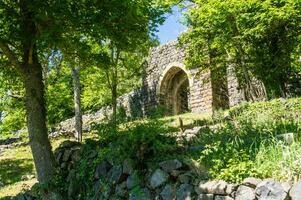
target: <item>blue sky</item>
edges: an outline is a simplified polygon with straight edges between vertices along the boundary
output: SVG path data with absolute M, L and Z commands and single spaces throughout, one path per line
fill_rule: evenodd
M 174 40 L 178 39 L 177 38 L 180 34 L 181 33 L 186 30 L 186 27 L 182 24 L 181 23 L 182 16 L 181 11 L 178 7 L 174 7 L 173 9 L 173 13 L 172 14 L 168 14 L 166 15 L 167 17 L 165 23 L 159 27 L 159 32 L 157 33 L 159 40 L 161 44 L 164 44 L 170 41 Z

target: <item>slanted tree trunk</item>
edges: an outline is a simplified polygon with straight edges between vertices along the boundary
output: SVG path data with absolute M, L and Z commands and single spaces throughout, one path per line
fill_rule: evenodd
M 55 163 L 50 142 L 48 138 L 46 123 L 46 114 L 44 94 L 44 85 L 42 77 L 42 68 L 40 64 L 35 60 L 31 63 L 24 64 L 24 68 L 23 72 L 26 94 L 26 101 L 27 123 L 29 135 L 29 142 L 32 152 L 36 169 L 38 181 L 42 185 L 51 183 L 55 174 Z M 60 195 L 56 192 L 57 190 L 50 185 L 43 191 L 43 198 L 49 200 L 56 200 L 61 199 Z
M 78 142 L 82 142 L 82 117 L 81 104 L 81 100 L 80 96 L 81 92 L 80 77 L 80 67 L 78 66 L 73 68 L 72 67 L 72 72 L 74 91 L 74 100 L 75 118 L 75 127 L 76 133 L 75 137 L 77 138 Z

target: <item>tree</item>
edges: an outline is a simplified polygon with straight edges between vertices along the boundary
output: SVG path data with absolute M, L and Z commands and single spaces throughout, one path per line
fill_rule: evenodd
M 53 155 L 47 133 L 43 75 L 40 57 L 44 53 L 44 49 L 49 47 L 60 46 L 63 42 L 64 34 L 76 31 L 80 32 L 84 35 L 96 35 L 100 38 L 110 37 L 112 39 L 130 37 L 126 34 L 129 29 L 140 30 L 142 29 L 150 33 L 155 30 L 158 23 L 162 21 L 161 16 L 164 10 L 153 6 L 154 1 L 129 1 L 105 0 L 96 2 L 92 1 L 71 1 L 67 0 L 61 1 L 43 1 L 21 0 L 16 2 L 11 0 L 0 1 L 0 46 L 1 52 L 9 63 L 8 67 L 14 67 L 22 77 L 24 83 L 27 120 L 30 143 L 39 182 L 44 185 L 48 185 L 51 181 L 55 173 L 55 164 Z M 45 187 L 43 195 L 43 199 L 62 199 L 61 195 L 57 192 L 57 189 L 50 187 Z M 126 22 L 130 19 L 131 24 Z
M 249 1 L 229 0 L 225 1 L 217 0 L 210 1 L 196 0 L 194 5 L 187 14 L 187 22 L 191 29 L 183 36 L 183 43 L 189 43 L 187 61 L 189 66 L 199 66 L 203 68 L 215 68 L 220 69 L 230 65 L 234 65 L 236 69 L 236 74 L 241 86 L 245 91 L 247 99 L 254 100 L 265 92 L 258 87 L 258 82 L 254 85 L 254 78 L 263 82 L 269 93 L 269 97 L 285 96 L 286 90 L 285 85 L 288 83 L 290 74 L 293 70 L 293 56 L 300 45 L 299 40 L 301 28 L 300 1 L 288 0 L 279 1 L 271 0 L 259 1 L 261 0 Z M 215 64 L 208 64 L 210 59 Z
M 118 46 L 116 43 L 108 42 L 106 46 L 103 48 L 98 47 L 97 58 L 99 59 L 95 59 L 96 65 L 104 71 L 108 89 L 110 90 L 111 96 L 112 114 L 112 118 L 111 122 L 115 130 L 117 123 L 117 97 L 124 92 L 120 92 L 120 87 L 123 88 L 128 87 L 133 88 L 133 86 L 137 86 L 138 79 L 141 78 L 141 69 L 142 69 L 145 57 L 147 54 L 150 47 L 156 45 L 157 41 L 150 38 L 146 36 L 144 40 L 140 41 L 145 43 L 137 43 L 131 42 L 132 46 L 125 46 L 127 47 Z M 130 40 L 135 40 L 139 39 L 139 37 L 134 37 Z M 143 33 L 140 33 L 140 36 L 143 36 Z

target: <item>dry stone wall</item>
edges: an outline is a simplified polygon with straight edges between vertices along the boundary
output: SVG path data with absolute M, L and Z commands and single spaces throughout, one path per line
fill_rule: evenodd
M 301 181 L 292 184 L 287 182 L 281 182 L 271 179 L 246 178 L 239 184 L 228 183 L 222 180 L 209 180 L 205 174 L 199 172 L 192 166 L 178 159 L 166 160 L 157 163 L 155 168 L 150 168 L 141 171 L 133 165 L 133 160 L 129 159 L 125 159 L 122 163 L 115 164 L 109 160 L 104 160 L 97 164 L 94 170 L 94 192 L 90 200 L 105 199 L 119 199 L 142 200 L 189 200 L 193 199 L 200 200 L 301 200 Z M 81 146 L 79 143 L 67 141 L 60 146 L 55 152 L 56 161 L 63 171 L 66 172 L 66 180 L 69 185 L 68 190 L 68 195 L 69 199 L 74 199 L 80 191 L 75 178 L 77 175 L 74 167 L 80 159 L 81 151 Z M 92 162 L 97 156 L 98 152 L 92 150 L 88 155 Z

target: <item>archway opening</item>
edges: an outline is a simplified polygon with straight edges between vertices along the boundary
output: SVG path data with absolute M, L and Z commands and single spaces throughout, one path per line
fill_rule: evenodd
M 189 81 L 188 76 L 185 71 L 178 67 L 171 67 L 165 75 L 161 83 L 160 88 L 160 105 L 163 106 L 166 110 L 166 114 L 169 115 L 176 115 L 188 112 L 189 110 Z

